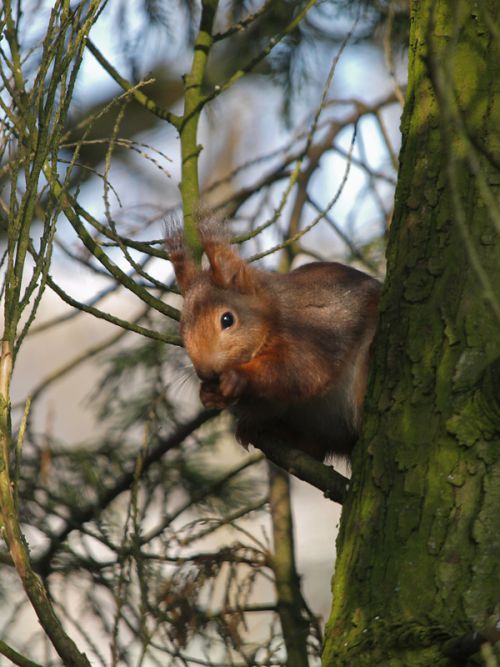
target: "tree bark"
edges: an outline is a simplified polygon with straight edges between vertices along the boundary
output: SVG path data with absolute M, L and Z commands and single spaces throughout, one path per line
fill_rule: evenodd
M 495 634 L 489 632 L 500 619 L 500 397 L 500 255 L 498 246 L 500 171 L 500 72 L 499 3 L 495 0 L 472 3 L 461 0 L 415 0 L 412 5 L 408 92 L 402 124 L 403 136 L 394 220 L 388 248 L 388 273 L 382 297 L 380 321 L 362 439 L 354 449 L 353 478 L 344 507 L 339 538 L 331 617 L 327 626 L 323 663 L 325 667 L 376 665 L 410 667 L 484 664 L 474 651 Z M 475 645 L 459 639 L 477 631 L 483 633 Z

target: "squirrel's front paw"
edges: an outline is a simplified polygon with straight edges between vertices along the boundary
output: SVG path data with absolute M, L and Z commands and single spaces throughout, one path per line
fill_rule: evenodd
M 221 393 L 220 387 L 218 383 L 210 382 L 202 382 L 200 388 L 200 400 L 205 407 L 209 409 L 223 409 L 231 402 L 225 399 Z
M 220 375 L 219 384 L 220 394 L 229 402 L 240 397 L 244 391 L 247 385 L 247 381 L 246 378 L 235 370 L 229 370 L 224 372 Z

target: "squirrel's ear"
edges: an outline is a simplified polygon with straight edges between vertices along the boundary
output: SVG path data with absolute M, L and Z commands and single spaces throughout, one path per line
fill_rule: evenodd
M 243 293 L 254 293 L 257 287 L 253 269 L 248 266 L 231 247 L 228 240 L 217 235 L 202 233 L 202 243 L 210 264 L 212 282 L 217 286 L 226 289 L 231 288 Z
M 167 235 L 165 241 L 166 246 L 169 253 L 170 259 L 173 265 L 179 289 L 182 295 L 185 294 L 193 282 L 198 272 L 198 268 L 184 242 L 182 231 L 181 229 L 173 227 L 167 230 Z

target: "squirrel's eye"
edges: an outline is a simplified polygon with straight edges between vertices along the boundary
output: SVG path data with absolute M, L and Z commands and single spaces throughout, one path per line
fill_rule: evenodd
M 234 317 L 232 313 L 230 312 L 225 312 L 221 317 L 221 328 L 224 329 L 231 327 L 234 323 Z

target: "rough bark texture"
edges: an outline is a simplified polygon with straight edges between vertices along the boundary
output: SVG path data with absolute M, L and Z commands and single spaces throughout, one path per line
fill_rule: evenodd
M 326 632 L 324 667 L 376 665 L 387 667 L 442 666 L 484 664 L 479 656 L 445 656 L 446 640 L 493 626 L 500 618 L 500 404 L 500 325 L 497 314 L 500 297 L 500 258 L 498 238 L 500 92 L 499 3 L 495 0 L 479 2 L 422 0 L 413 2 L 408 94 L 402 125 L 403 141 L 394 220 L 388 252 L 388 276 L 382 300 L 381 317 L 363 435 L 355 450 L 352 483 L 344 509 L 339 537 L 332 613 Z

